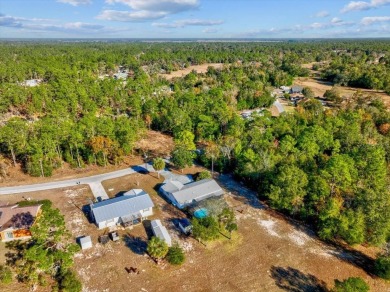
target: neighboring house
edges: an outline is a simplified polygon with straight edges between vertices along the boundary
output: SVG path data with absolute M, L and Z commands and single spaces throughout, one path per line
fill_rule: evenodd
M 262 116 L 264 115 L 263 110 L 263 109 L 255 109 L 251 110 L 246 110 L 242 112 L 241 113 L 242 118 L 247 119 L 251 119 L 253 114 L 259 114 L 257 115 Z
M 34 224 L 36 217 L 40 215 L 41 209 L 41 205 L 21 207 L 17 205 L 5 206 L 0 206 L 0 238 L 2 242 L 7 241 L 23 239 L 27 239 L 31 237 L 30 227 Z
M 284 93 L 290 93 L 291 89 L 290 87 L 286 86 L 280 86 L 280 88 L 283 92 Z
M 167 182 L 160 187 L 160 192 L 166 196 L 172 203 L 174 205 L 181 209 L 208 198 L 221 195 L 224 193 L 222 189 L 215 180 L 211 179 L 205 179 L 196 182 L 192 182 L 187 184 L 182 184 L 181 182 L 173 180 Z
M 149 195 L 141 189 L 133 189 L 121 196 L 95 203 L 91 205 L 92 217 L 99 229 L 116 226 L 117 224 L 121 224 L 125 227 L 135 225 L 140 223 L 149 216 L 153 215 L 153 207 L 154 205 Z
M 151 223 L 152 230 L 154 235 L 167 243 L 168 247 L 172 245 L 172 241 L 170 236 L 166 228 L 162 225 L 160 220 L 152 220 Z
M 42 79 L 29 79 L 31 80 L 26 80 L 22 82 L 21 81 L 21 85 L 30 87 L 34 87 L 39 85 L 42 81 Z
M 301 94 L 303 90 L 303 87 L 301 86 L 292 86 L 290 92 L 290 94 Z

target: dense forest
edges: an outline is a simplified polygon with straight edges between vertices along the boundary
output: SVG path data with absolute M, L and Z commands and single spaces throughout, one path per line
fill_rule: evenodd
M 34 176 L 49 176 L 65 162 L 77 168 L 90 164 L 106 165 L 118 163 L 126 155 L 132 153 L 135 142 L 150 128 L 172 135 L 177 143 L 175 153 L 191 153 L 188 157 L 192 159 L 193 147 L 188 145 L 195 142 L 202 151 L 198 151 L 198 161 L 221 172 L 232 172 L 275 208 L 311 223 L 323 239 L 342 239 L 351 244 L 358 243 L 383 244 L 390 237 L 390 204 L 388 167 L 390 160 L 390 115 L 380 99 L 357 92 L 352 98 L 345 100 L 341 97 L 332 102 L 333 107 L 325 109 L 317 99 L 309 99 L 297 106 L 296 110 L 276 118 L 266 112 L 251 119 L 243 119 L 238 112 L 245 109 L 266 108 L 273 104 L 272 90 L 282 85 L 291 85 L 296 76 L 307 76 L 311 73 L 300 65 L 313 62 L 323 78 L 335 84 L 390 91 L 390 41 L 312 41 L 308 42 L 252 43 L 51 43 L 0 43 L 0 159 L 16 165 L 21 164 L 26 172 Z M 168 82 L 161 74 L 203 63 L 224 63 L 223 69 L 209 68 L 206 74 L 192 73 Z M 117 80 L 113 77 L 120 66 L 128 71 L 128 79 Z M 41 83 L 34 87 L 24 86 L 23 82 L 28 79 L 41 79 Z

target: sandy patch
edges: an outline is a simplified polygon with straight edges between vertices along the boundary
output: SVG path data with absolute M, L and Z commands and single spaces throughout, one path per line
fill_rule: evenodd
M 280 235 L 275 231 L 275 227 L 276 221 L 271 220 L 262 220 L 260 219 L 257 221 L 259 225 L 263 227 L 267 232 L 269 234 L 273 236 L 280 237 Z
M 222 68 L 224 64 L 220 63 L 205 63 L 207 64 L 188 66 L 190 67 L 180 70 L 171 72 L 170 74 L 160 74 L 158 75 L 165 78 L 168 80 L 179 77 L 183 77 L 187 75 L 193 70 L 197 72 L 199 74 L 208 72 L 207 71 L 208 67 L 213 67 L 216 69 L 220 69 Z

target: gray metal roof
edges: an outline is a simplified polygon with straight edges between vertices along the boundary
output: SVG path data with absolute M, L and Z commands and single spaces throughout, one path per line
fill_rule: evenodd
M 161 188 L 166 192 L 172 193 L 179 190 L 183 188 L 184 186 L 181 182 L 174 180 L 170 181 L 167 181 Z
M 160 220 L 152 220 L 151 223 L 152 228 L 154 235 L 162 240 L 164 240 L 170 247 L 171 243 L 171 238 L 166 228 L 162 225 Z
M 178 203 L 182 204 L 189 203 L 195 200 L 195 201 L 200 200 L 204 197 L 210 195 L 221 195 L 224 193 L 221 187 L 217 183 L 214 179 L 204 179 L 199 181 L 185 185 L 184 185 L 182 189 L 171 193 Z
M 291 90 L 295 92 L 298 91 L 302 91 L 303 89 L 303 87 L 301 86 L 295 85 L 291 87 Z
M 140 190 L 134 190 L 134 192 L 130 191 L 128 193 L 136 195 L 126 195 L 117 197 L 93 204 L 92 206 L 92 210 L 95 220 L 97 223 L 105 221 L 111 219 L 129 215 L 136 214 L 141 211 L 149 208 L 154 206 L 154 205 L 149 195 L 145 191 L 137 192 Z

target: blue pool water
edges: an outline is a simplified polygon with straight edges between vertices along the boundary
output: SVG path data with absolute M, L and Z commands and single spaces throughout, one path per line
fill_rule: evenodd
M 208 216 L 208 212 L 206 208 L 202 208 L 200 209 L 199 209 L 194 212 L 194 216 L 199 219 L 204 218 Z

